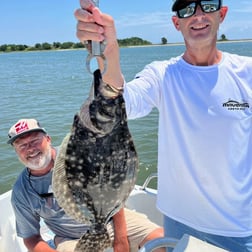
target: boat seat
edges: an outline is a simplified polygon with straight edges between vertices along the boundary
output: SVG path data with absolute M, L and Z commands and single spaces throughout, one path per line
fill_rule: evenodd
M 131 193 L 125 204 L 126 207 L 130 209 L 138 211 L 138 212 L 146 214 L 149 218 L 152 221 L 156 223 L 161 226 L 163 225 L 163 216 L 156 207 L 156 194 L 152 193 L 151 189 L 147 188 L 143 189 L 140 187 L 135 186 L 135 190 Z

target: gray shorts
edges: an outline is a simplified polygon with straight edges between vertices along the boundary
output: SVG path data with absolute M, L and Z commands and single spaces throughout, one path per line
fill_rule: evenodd
M 126 209 L 125 207 L 124 211 L 125 213 L 125 217 L 127 225 L 127 233 L 131 251 L 132 252 L 138 251 L 139 247 L 139 246 L 146 236 L 160 226 L 152 222 L 148 219 L 146 215 L 138 213 L 132 210 Z M 55 239 L 57 246 L 57 251 L 62 252 L 74 252 L 74 249 L 78 241 L 79 240 L 70 240 L 66 238 L 58 237 L 55 238 Z M 114 237 L 114 233 L 113 222 L 110 222 L 107 226 L 108 231 L 111 238 L 113 244 Z M 107 250 L 110 251 L 114 251 L 112 250 Z

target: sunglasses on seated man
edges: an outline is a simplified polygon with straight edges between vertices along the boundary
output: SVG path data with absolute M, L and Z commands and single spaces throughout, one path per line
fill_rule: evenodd
M 212 13 L 217 11 L 220 10 L 220 9 L 222 5 L 222 1 L 220 0 L 199 0 L 197 1 L 183 1 L 176 6 L 174 6 L 173 11 L 175 11 L 176 12 L 178 17 L 181 18 L 187 18 L 193 16 L 196 12 L 198 6 L 200 6 L 201 10 L 205 13 Z

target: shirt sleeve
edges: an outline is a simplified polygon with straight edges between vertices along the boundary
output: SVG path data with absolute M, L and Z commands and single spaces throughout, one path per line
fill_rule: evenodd
M 166 67 L 166 64 L 162 62 L 154 62 L 144 67 L 142 71 L 137 74 L 133 80 L 129 82 L 124 85 L 124 97 L 126 104 L 126 108 L 127 114 L 129 119 L 134 119 L 146 116 L 156 107 L 158 109 L 161 97 L 161 87 L 163 83 L 163 80 Z

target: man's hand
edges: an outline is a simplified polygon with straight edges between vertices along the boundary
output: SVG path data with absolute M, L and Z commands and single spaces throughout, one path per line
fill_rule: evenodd
M 40 235 L 37 235 L 27 238 L 24 239 L 24 243 L 27 248 L 29 251 L 30 252 L 57 252 L 56 250 L 51 248 L 42 238 Z
M 89 40 L 100 42 L 105 41 L 106 46 L 103 53 L 106 59 L 107 65 L 106 71 L 103 76 L 103 81 L 108 84 L 117 88 L 121 88 L 124 84 L 124 80 L 123 76 L 121 72 L 120 64 L 120 60 L 119 47 L 117 39 L 116 30 L 113 18 L 109 15 L 103 13 L 89 0 L 80 0 L 80 4 L 81 8 L 77 9 L 74 14 L 77 20 L 77 30 L 76 34 L 79 40 L 83 42 Z

